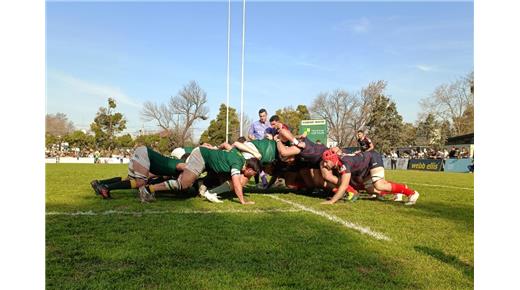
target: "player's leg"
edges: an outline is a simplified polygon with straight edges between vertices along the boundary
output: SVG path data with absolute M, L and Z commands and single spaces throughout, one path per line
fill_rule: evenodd
M 397 194 L 401 193 L 409 197 L 409 202 L 406 203 L 406 205 L 411 205 L 415 204 L 419 196 L 418 192 L 410 188 L 406 185 L 397 183 L 390 182 L 384 179 L 384 167 L 377 167 L 370 170 L 370 174 L 372 179 L 372 182 L 375 188 L 376 189 L 383 192 L 388 192 L 393 194 Z
M 188 162 L 186 164 L 183 171 L 177 179 L 173 179 L 157 184 L 150 185 L 146 186 L 139 187 L 141 199 L 144 202 L 148 201 L 148 197 L 150 196 L 154 197 L 156 191 L 179 191 L 190 188 L 195 182 L 205 169 L 205 163 L 198 147 L 193 150 L 193 151 Z

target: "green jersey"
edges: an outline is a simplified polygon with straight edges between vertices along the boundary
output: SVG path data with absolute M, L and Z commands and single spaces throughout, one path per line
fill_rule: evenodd
M 159 176 L 175 176 L 179 173 L 176 168 L 176 165 L 184 162 L 181 160 L 170 158 L 159 153 L 148 147 L 147 146 L 147 151 L 150 162 L 150 173 Z
M 267 139 L 263 139 L 261 140 L 252 140 L 251 143 L 253 143 L 259 152 L 262 156 L 261 162 L 264 164 L 273 162 L 275 160 L 277 152 L 276 141 Z
M 205 163 L 206 168 L 210 169 L 218 173 L 231 173 L 232 176 L 236 174 L 240 174 L 242 169 L 246 162 L 244 158 L 240 152 L 234 147 L 231 151 L 215 150 L 209 149 L 204 147 L 200 147 L 200 151 Z

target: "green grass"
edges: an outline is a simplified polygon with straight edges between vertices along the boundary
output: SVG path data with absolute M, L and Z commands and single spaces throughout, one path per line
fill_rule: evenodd
M 311 213 L 300 211 L 274 211 L 295 209 L 290 205 L 271 198 L 266 194 L 249 194 L 248 198 L 255 201 L 255 205 L 243 206 L 230 194 L 223 204 L 212 204 L 195 197 L 167 195 L 160 196 L 155 203 L 141 204 L 136 197 L 136 191 L 113 191 L 114 200 L 103 200 L 94 194 L 89 184 L 90 180 L 126 175 L 126 165 L 96 165 L 48 164 L 46 168 L 46 212 L 93 212 L 102 213 L 109 210 L 140 213 L 146 211 L 165 211 L 158 214 L 117 214 L 88 216 L 46 215 L 46 284 L 49 289 L 231 289 L 244 288 L 271 289 L 378 289 L 382 288 L 409 289 L 462 289 L 473 288 L 473 176 L 468 174 L 410 171 L 386 171 L 387 179 L 407 183 L 422 194 L 418 202 L 414 207 L 406 207 L 400 203 L 363 200 L 353 203 L 341 202 L 332 206 L 321 205 L 322 198 L 290 194 L 275 194 L 280 197 L 339 217 L 343 219 L 385 234 L 392 241 L 381 241 Z M 189 210 L 206 211 L 242 210 L 255 212 L 185 213 Z

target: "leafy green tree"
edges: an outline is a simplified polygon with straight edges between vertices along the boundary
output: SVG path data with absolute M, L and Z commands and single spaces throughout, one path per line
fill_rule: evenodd
M 82 131 L 81 130 L 77 130 L 69 134 L 64 137 L 64 141 L 68 142 L 70 147 L 87 148 L 91 148 L 94 146 L 95 142 L 95 137 L 91 135 L 86 134 Z
M 298 134 L 301 119 L 302 120 L 306 120 L 310 119 L 310 114 L 308 108 L 304 105 L 298 105 L 296 109 L 291 106 L 280 109 L 274 113 L 279 116 L 282 122 L 290 127 L 293 134 Z
M 367 122 L 366 126 L 368 129 L 368 134 L 373 141 L 376 149 L 382 152 L 388 152 L 397 145 L 400 143 L 400 135 L 403 125 L 403 120 L 397 110 L 395 103 L 383 95 L 380 95 L 375 98 L 372 105 L 370 117 Z
M 156 134 L 151 134 L 138 136 L 133 143 L 138 146 L 146 146 L 151 148 L 165 155 L 169 155 L 170 154 L 172 149 L 172 145 L 169 140 L 168 138 L 165 138 L 158 133 Z
M 436 119 L 434 114 L 430 113 L 423 120 L 418 122 L 417 129 L 417 135 L 416 139 L 417 141 L 417 145 L 426 146 L 430 146 L 434 144 L 436 138 L 439 134 L 438 132 L 439 128 L 439 124 Z
M 118 147 L 123 148 L 133 148 L 134 144 L 135 144 L 133 139 L 131 135 L 130 134 L 126 134 L 116 138 L 116 143 Z
M 51 147 L 53 144 L 57 144 L 58 142 L 58 138 L 55 136 L 49 133 L 46 133 L 45 136 L 45 143 L 47 148 Z
M 405 147 L 412 146 L 416 145 L 416 134 L 417 128 L 411 123 L 404 123 L 402 127 L 401 131 L 399 135 L 399 141 L 397 145 L 400 146 Z
M 121 113 L 113 111 L 117 106 L 114 99 L 110 98 L 108 100 L 108 107 L 100 107 L 93 122 L 90 126 L 92 131 L 95 133 L 96 145 L 101 147 L 106 148 L 110 151 L 115 145 L 114 135 L 126 129 L 126 121 Z
M 200 142 L 209 143 L 214 145 L 218 145 L 226 141 L 226 114 L 227 108 L 225 104 L 221 104 L 218 115 L 215 120 L 211 120 L 209 127 L 203 132 L 200 138 Z M 229 136 L 228 141 L 231 143 L 240 137 L 239 135 L 240 125 L 239 119 L 235 109 L 230 107 L 229 110 Z

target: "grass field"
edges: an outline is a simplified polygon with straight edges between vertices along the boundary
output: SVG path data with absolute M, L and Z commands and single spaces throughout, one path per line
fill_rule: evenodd
M 196 197 L 166 195 L 149 204 L 141 204 L 136 197 L 136 191 L 113 191 L 114 200 L 103 200 L 94 194 L 89 184 L 91 180 L 126 175 L 126 165 L 47 164 L 46 171 L 46 284 L 48 289 L 137 289 L 224 289 L 251 288 L 270 289 L 379 289 L 383 288 L 432 289 L 462 289 L 473 288 L 474 243 L 473 176 L 469 174 L 411 171 L 386 171 L 387 179 L 405 183 L 422 193 L 418 203 L 412 207 L 390 201 L 360 200 L 354 203 L 342 202 L 332 206 L 321 205 L 322 198 L 291 194 L 249 194 L 248 198 L 255 201 L 255 205 L 243 206 L 230 194 L 223 204 L 213 204 Z M 338 220 L 388 237 L 382 240 L 339 222 Z M 335 221 L 301 208 L 336 217 Z

